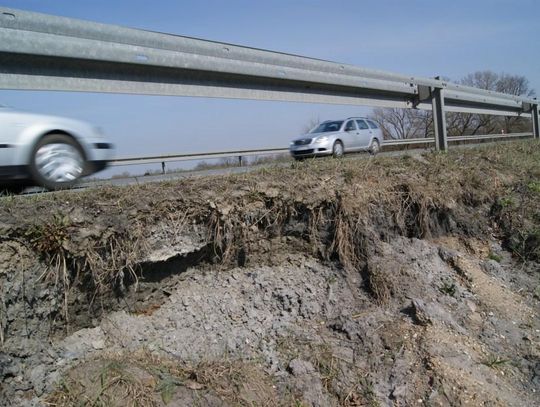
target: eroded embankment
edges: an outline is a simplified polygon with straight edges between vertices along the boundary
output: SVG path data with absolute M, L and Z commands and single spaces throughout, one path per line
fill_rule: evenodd
M 0 354 L 1 399 L 7 406 L 45 402 L 55 405 L 124 405 L 127 400 L 138 400 L 139 405 L 278 405 L 385 405 L 487 403 L 498 405 L 530 405 L 537 402 L 540 382 L 538 300 L 540 244 L 540 145 L 535 142 L 520 142 L 455 152 L 389 159 L 351 160 L 318 160 L 242 175 L 40 196 L 1 198 L 0 219 L 0 317 L 2 350 Z

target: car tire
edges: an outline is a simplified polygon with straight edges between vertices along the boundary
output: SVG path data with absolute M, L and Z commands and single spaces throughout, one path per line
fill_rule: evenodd
M 335 141 L 332 148 L 332 154 L 334 158 L 339 158 L 343 157 L 344 153 L 343 143 L 342 142 L 338 140 L 339 141 Z
M 380 150 L 380 144 L 378 140 L 374 138 L 371 142 L 368 150 L 371 155 L 377 155 Z
M 37 184 L 51 190 L 58 190 L 68 188 L 74 185 L 82 176 L 85 172 L 86 163 L 84 153 L 81 147 L 76 140 L 69 136 L 64 134 L 49 134 L 40 139 L 34 148 L 32 154 L 29 167 L 32 178 Z

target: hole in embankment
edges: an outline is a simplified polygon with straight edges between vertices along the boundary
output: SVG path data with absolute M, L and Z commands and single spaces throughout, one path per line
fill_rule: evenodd
M 209 244 L 186 254 L 178 254 L 162 261 L 140 263 L 134 273 L 124 272 L 122 283 L 115 290 L 96 297 L 90 295 L 86 297 L 86 301 L 80 301 L 70 305 L 70 315 L 72 327 L 78 329 L 95 325 L 105 315 L 111 312 L 123 310 L 129 313 L 142 314 L 150 314 L 161 307 L 174 290 L 174 285 L 188 269 L 207 262 L 211 262 L 214 256 L 213 244 Z
M 211 260 L 213 252 L 212 245 L 206 245 L 199 249 L 185 254 L 177 254 L 170 258 L 163 261 L 153 262 L 147 262 L 139 264 L 140 272 L 139 283 L 160 283 L 164 280 L 172 276 L 176 276 L 186 272 L 189 268 Z M 130 275 L 124 282 L 127 288 L 136 281 Z

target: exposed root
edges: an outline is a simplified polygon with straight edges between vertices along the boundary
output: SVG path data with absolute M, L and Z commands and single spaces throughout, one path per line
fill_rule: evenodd
M 57 207 L 58 211 L 43 221 L 34 222 L 26 213 L 32 209 L 33 203 L 10 198 L 0 211 L 8 215 L 19 213 L 18 224 L 6 233 L 6 239 L 21 239 L 40 256 L 47 267 L 43 280 L 54 283 L 56 293 L 63 297 L 65 322 L 69 321 L 70 292 L 74 289 L 87 294 L 89 305 L 105 306 L 101 301 L 102 297 L 124 296 L 129 287 L 136 290 L 142 272 L 140 266 L 149 250 L 147 232 L 156 223 L 165 225 L 160 233 L 173 240 L 182 236 L 193 225 L 206 229 L 206 242 L 213 250 L 214 258 L 203 260 L 222 264 L 243 266 L 272 260 L 272 252 L 286 246 L 289 251 L 306 251 L 322 260 L 336 262 L 348 272 L 360 273 L 378 249 L 380 240 L 388 241 L 399 235 L 414 238 L 435 237 L 449 233 L 466 235 L 492 233 L 484 227 L 485 208 L 480 205 L 494 205 L 491 214 L 501 227 L 509 248 L 524 259 L 537 259 L 540 242 L 537 217 L 538 195 L 538 160 L 540 149 L 537 143 L 516 143 L 513 150 L 505 146 L 505 155 L 496 147 L 477 151 L 469 150 L 446 155 L 425 155 L 430 171 L 426 171 L 426 163 L 413 160 L 373 159 L 364 166 L 348 161 L 318 160 L 291 169 L 277 168 L 236 177 L 212 178 L 126 188 L 112 188 L 70 195 L 69 202 L 59 194 L 35 198 L 44 205 Z M 378 302 L 384 303 L 392 289 L 391 279 L 372 270 L 367 285 Z M 518 187 L 508 184 L 521 175 L 524 180 Z M 86 196 L 90 193 L 94 195 L 90 203 Z

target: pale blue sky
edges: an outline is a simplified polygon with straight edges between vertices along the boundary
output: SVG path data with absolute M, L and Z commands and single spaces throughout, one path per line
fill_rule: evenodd
M 540 0 L 457 0 L 452 1 L 422 0 L 329 1 L 317 0 L 262 1 L 230 0 L 226 1 L 62 0 L 3 0 L 2 6 L 207 39 L 296 54 L 411 75 L 431 77 L 438 75 L 458 79 L 471 72 L 487 69 L 527 76 L 533 89 L 540 91 L 540 42 L 537 37 L 540 26 Z M 367 113 L 369 108 L 345 106 L 213 99 L 53 92 L 0 91 L 0 102 L 27 110 L 63 115 L 90 121 L 103 127 L 117 146 L 118 156 L 286 146 L 312 118 L 328 119 Z

